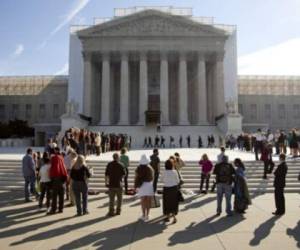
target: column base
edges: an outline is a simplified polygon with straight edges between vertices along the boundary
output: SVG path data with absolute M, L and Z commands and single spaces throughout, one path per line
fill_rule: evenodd
M 178 125 L 183 126 L 189 126 L 190 124 L 190 122 L 188 121 L 180 121 L 179 120 Z
M 121 121 L 117 123 L 119 124 L 117 125 L 122 126 L 130 126 L 129 122 L 127 121 Z
M 198 124 L 200 126 L 207 126 L 211 124 L 207 121 L 199 121 Z
M 109 121 L 100 121 L 98 124 L 98 126 L 110 126 L 111 124 L 111 122 Z

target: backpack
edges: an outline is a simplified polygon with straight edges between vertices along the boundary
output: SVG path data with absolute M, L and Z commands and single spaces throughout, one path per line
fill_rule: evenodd
M 220 164 L 219 168 L 218 177 L 218 181 L 221 183 L 230 183 L 232 179 L 232 172 L 229 164 Z

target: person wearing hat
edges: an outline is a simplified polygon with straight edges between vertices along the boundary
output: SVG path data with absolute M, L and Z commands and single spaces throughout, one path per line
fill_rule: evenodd
M 139 165 L 136 170 L 135 183 L 135 188 L 138 189 L 138 197 L 140 197 L 141 201 L 141 206 L 143 214 L 141 218 L 144 222 L 149 220 L 149 215 L 151 204 L 151 199 L 154 195 L 153 183 L 153 179 L 154 175 L 152 167 L 149 165 L 149 161 L 146 155 L 142 155 L 140 160 Z

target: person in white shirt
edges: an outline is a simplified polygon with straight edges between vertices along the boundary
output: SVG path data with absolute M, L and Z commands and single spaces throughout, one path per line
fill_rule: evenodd
M 227 155 L 225 155 L 225 147 L 222 146 L 220 149 L 221 153 L 217 156 L 217 163 L 223 162 L 222 161 L 223 157 L 226 157 L 228 162 L 228 160 L 229 160 Z
M 261 153 L 262 151 L 263 145 L 263 141 L 266 139 L 262 133 L 261 129 L 258 129 L 256 134 L 255 135 L 255 146 L 254 144 L 255 158 L 257 162 L 259 160 L 258 153 Z
M 39 199 L 39 209 L 42 209 L 43 205 L 43 201 L 46 194 L 46 203 L 47 211 L 50 207 L 51 193 L 51 180 L 49 176 L 49 170 L 51 166 L 50 163 L 50 159 L 48 158 L 44 158 L 44 163 L 41 167 L 39 172 L 40 182 L 40 191 L 41 191 Z
M 165 162 L 165 171 L 162 173 L 161 180 L 163 184 L 163 213 L 166 217 L 164 222 L 169 222 L 171 216 L 172 218 L 173 216 L 173 224 L 177 222 L 176 216 L 178 212 L 179 202 L 178 196 L 179 188 L 180 178 L 177 171 L 176 172 L 175 167 L 174 160 L 170 159 Z
M 68 180 L 66 184 L 66 196 L 67 200 L 70 200 L 70 206 L 73 206 L 75 203 L 75 197 L 72 188 L 72 183 L 71 185 L 72 179 L 71 181 L 70 174 L 71 170 L 77 159 L 77 154 L 73 149 L 69 150 L 67 154 L 64 158 L 64 162 L 67 170 L 68 176 Z

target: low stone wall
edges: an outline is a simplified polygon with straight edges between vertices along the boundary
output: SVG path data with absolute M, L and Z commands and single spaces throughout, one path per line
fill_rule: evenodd
M 33 145 L 33 138 L 17 138 L 11 139 L 12 138 L 8 139 L 0 139 L 0 147 L 28 147 Z

